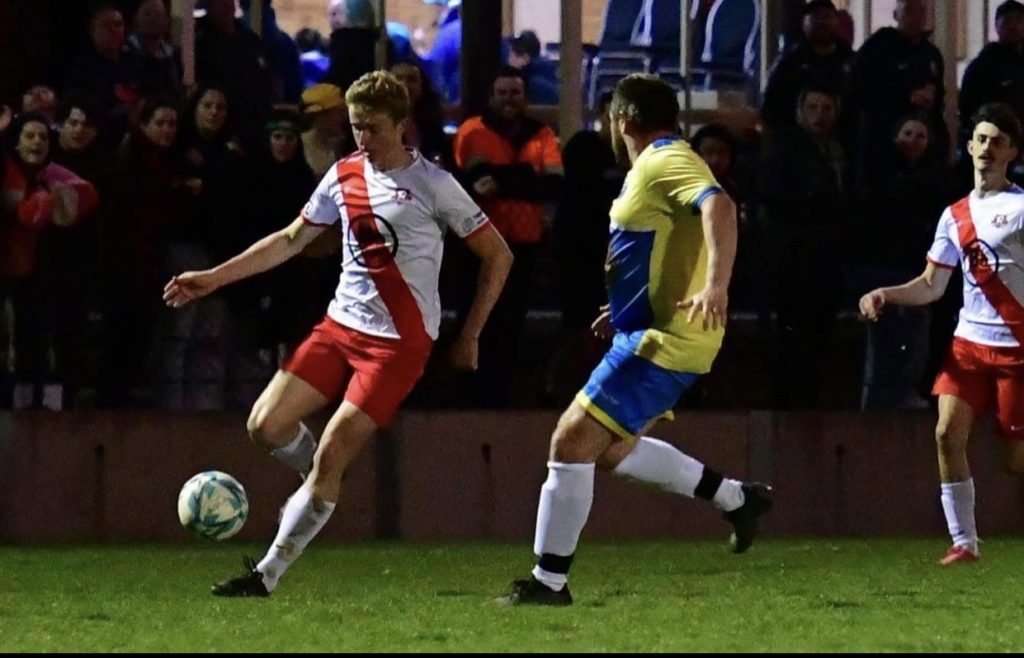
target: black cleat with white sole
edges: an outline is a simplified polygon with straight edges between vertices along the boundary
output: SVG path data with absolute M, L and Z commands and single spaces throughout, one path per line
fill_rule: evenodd
M 771 486 L 761 483 L 742 484 L 745 500 L 744 504 L 735 510 L 723 513 L 723 517 L 733 525 L 734 530 L 730 538 L 730 544 L 732 552 L 738 554 L 745 553 L 751 546 L 758 533 L 759 519 L 772 508 L 773 502 L 769 494 L 771 490 Z

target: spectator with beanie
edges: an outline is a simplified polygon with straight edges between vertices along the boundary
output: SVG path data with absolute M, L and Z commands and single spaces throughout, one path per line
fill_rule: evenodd
M 302 107 L 309 129 L 302 134 L 303 148 L 307 162 L 318 181 L 342 157 L 352 151 L 351 140 L 347 111 L 342 91 L 338 86 L 326 82 L 311 86 L 302 93 Z

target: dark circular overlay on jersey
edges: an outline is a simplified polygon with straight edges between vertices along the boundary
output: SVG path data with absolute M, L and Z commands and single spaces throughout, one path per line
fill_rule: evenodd
M 356 263 L 373 271 L 384 269 L 393 262 L 399 247 L 399 239 L 393 226 L 385 219 L 379 215 L 363 214 L 350 220 L 348 228 L 348 244 L 351 255 Z
M 1000 263 L 998 254 L 992 246 L 980 239 L 974 239 L 963 248 L 964 258 L 964 278 L 973 287 L 983 286 L 995 276 L 999 269 Z

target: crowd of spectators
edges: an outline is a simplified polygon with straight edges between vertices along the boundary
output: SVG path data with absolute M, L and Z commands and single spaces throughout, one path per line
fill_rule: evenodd
M 235 14 L 235 0 L 205 0 L 195 40 L 197 84 L 184 88 L 180 52 L 170 40 L 164 0 L 142 0 L 129 23 L 116 4 L 97 3 L 90 14 L 88 46 L 66 65 L 64 78 L 40 81 L 0 115 L 3 147 L 0 180 L 0 335 L 6 348 L 0 382 L 0 408 L 157 406 L 171 411 L 246 408 L 287 353 L 319 319 L 338 279 L 341 238 L 329 233 L 287 266 L 173 313 L 161 305 L 161 289 L 173 273 L 210 267 L 292 220 L 331 164 L 354 149 L 344 98 L 344 87 L 374 65 L 375 21 L 362 0 L 330 1 L 333 32 L 328 41 L 307 29 L 294 41 L 278 29 L 268 2 L 260 38 Z M 831 0 L 811 0 L 803 9 L 802 38 L 781 54 L 770 71 L 757 136 L 712 123 L 688 138 L 740 208 L 740 244 L 732 290 L 733 308 L 753 312 L 777 333 L 773 388 L 777 408 L 818 407 L 826 352 L 840 312 L 866 290 L 908 279 L 921 269 L 940 211 L 972 185 L 961 147 L 966 135 L 949 136 L 944 117 L 944 61 L 928 37 L 925 0 L 898 0 L 895 27 L 879 29 L 855 52 L 844 36 Z M 448 403 L 493 408 L 514 405 L 516 375 L 521 366 L 528 311 L 545 299 L 560 311 L 562 331 L 537 387 L 556 405 L 571 397 L 602 353 L 588 326 L 604 302 L 603 275 L 610 205 L 621 189 L 626 169 L 612 150 L 605 94 L 587 131 L 562 136 L 527 115 L 527 103 L 557 100 L 555 69 L 542 57 L 536 35 L 528 30 L 507 43 L 507 65 L 494 77 L 487 108 L 446 135 L 442 107 L 458 75 L 438 78 L 439 61 L 419 56 L 392 37 L 390 70 L 407 86 L 414 110 L 406 131 L 407 144 L 454 173 L 490 217 L 516 255 L 514 270 L 481 338 L 480 372 L 463 376 Z M 955 299 L 930 309 L 895 310 L 866 331 L 862 407 L 920 408 L 942 333 L 951 334 Z M 983 103 L 1002 100 L 1024 116 L 1024 3 L 1007 0 L 995 12 L 998 37 L 968 66 L 958 101 L 962 121 Z M 441 299 L 457 324 L 472 293 L 471 258 L 449 242 Z M 441 29 L 458 19 L 447 6 Z

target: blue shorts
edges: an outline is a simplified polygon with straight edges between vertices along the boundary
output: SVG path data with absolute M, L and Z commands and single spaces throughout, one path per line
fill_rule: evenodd
M 645 331 L 617 333 L 610 349 L 592 373 L 585 387 L 576 395 L 576 400 L 584 409 L 604 426 L 619 436 L 632 442 L 640 431 L 650 422 L 661 417 L 672 417 L 671 411 L 683 393 L 695 383 L 699 375 L 665 369 L 636 354 L 636 348 Z

